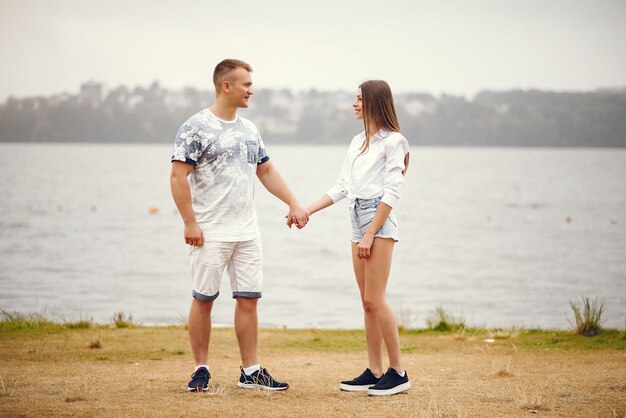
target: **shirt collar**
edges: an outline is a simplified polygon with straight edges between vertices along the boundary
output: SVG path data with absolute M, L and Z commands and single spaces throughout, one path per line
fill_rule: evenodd
M 372 140 L 376 140 L 383 139 L 387 138 L 392 132 L 383 128 L 381 128 L 372 138 Z

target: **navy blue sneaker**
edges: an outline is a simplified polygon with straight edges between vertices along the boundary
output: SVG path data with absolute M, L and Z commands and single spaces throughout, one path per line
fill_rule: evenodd
M 290 386 L 286 383 L 282 383 L 275 380 L 264 367 L 259 370 L 254 372 L 250 375 L 246 375 L 242 367 L 241 372 L 240 378 L 237 384 L 238 387 L 249 389 L 254 389 L 256 388 L 264 390 L 275 391 L 286 390 Z
M 344 391 L 366 391 L 380 381 L 380 378 L 377 378 L 368 367 L 361 375 L 351 380 L 347 381 L 342 381 L 340 384 L 340 389 Z
M 394 368 L 388 368 L 387 372 L 383 375 L 377 384 L 368 389 L 368 395 L 391 395 L 407 391 L 411 388 L 411 386 L 406 369 L 404 375 L 405 376 L 400 376 Z
M 204 367 L 200 367 L 198 370 L 191 375 L 192 379 L 188 384 L 188 390 L 192 392 L 199 392 L 208 390 L 208 383 L 211 376 L 208 370 Z

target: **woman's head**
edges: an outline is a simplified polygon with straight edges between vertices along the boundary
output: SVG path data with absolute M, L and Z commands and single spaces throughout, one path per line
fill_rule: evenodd
M 356 113 L 356 118 L 364 120 L 366 134 L 368 138 L 378 130 L 383 129 L 399 132 L 400 129 L 396 114 L 392 93 L 388 83 L 383 80 L 368 80 L 359 85 L 357 96 L 354 106 Z

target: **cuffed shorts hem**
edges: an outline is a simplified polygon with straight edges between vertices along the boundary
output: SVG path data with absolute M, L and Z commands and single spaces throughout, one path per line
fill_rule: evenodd
M 215 294 L 211 296 L 208 296 L 195 291 L 196 290 L 192 290 L 192 297 L 200 301 L 206 302 L 216 300 L 219 295 L 219 291 Z
M 231 297 L 235 298 L 239 297 L 253 299 L 258 299 L 262 297 L 262 292 L 233 292 L 233 296 Z

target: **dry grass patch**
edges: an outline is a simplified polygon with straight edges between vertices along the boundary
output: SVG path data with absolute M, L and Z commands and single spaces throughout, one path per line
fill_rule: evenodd
M 530 413 L 538 413 L 542 411 L 551 411 L 554 403 L 554 398 L 546 392 L 543 386 L 539 385 L 535 388 L 519 387 L 515 389 L 515 400 L 519 408 L 525 410 Z
M 127 328 L 90 328 L 69 330 L 0 332 L 0 416 L 192 416 L 200 410 L 208 416 L 239 416 L 243 410 L 253 410 L 257 416 L 375 416 L 379 417 L 412 416 L 440 417 L 461 416 L 519 416 L 534 412 L 551 416 L 611 416 L 626 410 L 626 352 L 611 334 L 605 334 L 602 341 L 578 340 L 567 335 L 533 332 L 528 338 L 522 332 L 515 340 L 499 339 L 489 344 L 484 342 L 486 334 L 466 332 L 466 338 L 460 339 L 453 333 L 406 331 L 401 333 L 403 361 L 412 382 L 412 389 L 407 393 L 390 397 L 376 397 L 338 391 L 338 381 L 358 375 L 367 365 L 363 331 L 291 330 L 261 329 L 259 337 L 260 362 L 279 380 L 289 382 L 291 389 L 280 393 L 241 389 L 236 386 L 240 363 L 235 334 L 232 329 L 213 329 L 210 351 L 211 378 L 209 391 L 193 394 L 185 388 L 194 367 L 187 332 L 181 327 L 134 327 Z M 99 350 L 88 348 L 88 342 L 105 341 Z M 558 344 L 545 344 L 551 338 L 560 339 Z M 23 379 L 34 374 L 37 379 Z
M 0 397 L 9 397 L 14 396 L 15 392 L 15 388 L 17 383 L 17 379 L 16 378 L 8 379 L 4 376 L 0 375 Z
M 94 340 L 93 340 L 88 343 L 88 348 L 93 349 L 98 349 L 102 348 L 102 345 L 99 338 Z
M 511 366 L 512 356 L 506 356 L 500 357 L 492 360 L 492 371 L 494 376 L 499 377 L 510 377 L 514 375 L 511 370 Z

